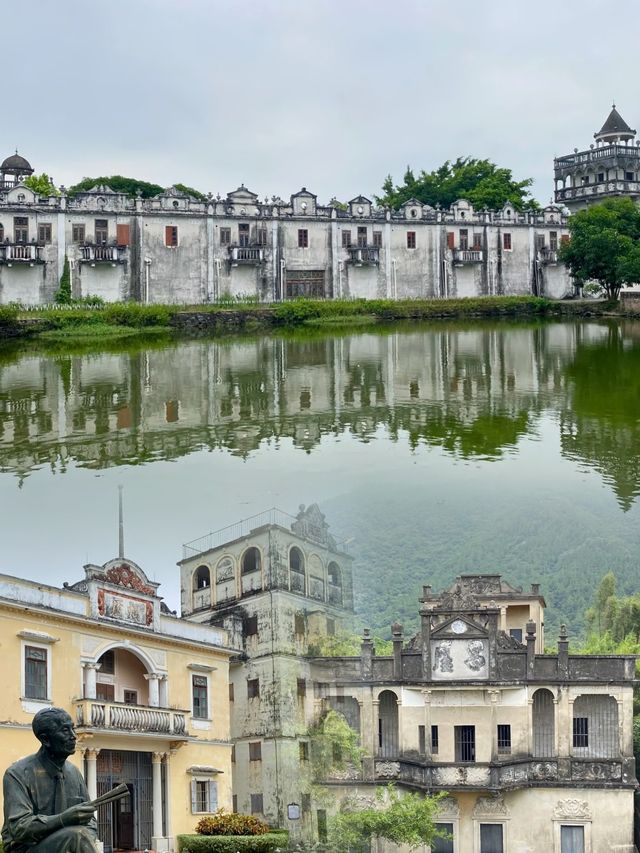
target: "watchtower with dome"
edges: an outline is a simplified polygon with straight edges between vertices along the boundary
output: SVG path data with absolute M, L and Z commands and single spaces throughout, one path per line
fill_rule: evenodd
M 580 151 L 576 148 L 572 154 L 554 159 L 555 202 L 567 206 L 572 212 L 608 198 L 624 196 L 635 199 L 640 198 L 640 141 L 636 141 L 636 130 L 631 128 L 621 116 L 614 103 L 610 112 L 601 129 L 594 134 L 594 141 L 587 150 Z
M 0 189 L 9 189 L 18 185 L 27 177 L 33 174 L 34 170 L 28 161 L 18 153 L 17 148 L 15 153 L 4 160 L 0 166 Z

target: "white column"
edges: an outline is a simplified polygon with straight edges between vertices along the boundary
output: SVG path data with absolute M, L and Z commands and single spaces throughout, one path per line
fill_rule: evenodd
M 159 685 L 158 681 L 159 677 L 157 673 L 149 673 L 144 675 L 144 677 L 148 683 L 148 693 L 149 691 L 148 703 L 149 707 L 159 707 Z
M 97 672 L 101 666 L 100 664 L 84 663 L 85 675 L 85 698 L 90 699 L 96 699 Z
M 172 826 L 171 807 L 172 803 L 171 786 L 171 766 L 170 764 L 171 752 L 164 753 L 165 777 L 165 782 L 166 824 L 166 835 L 169 840 L 172 836 Z
M 153 841 L 154 849 L 158 851 L 158 845 L 156 839 L 163 839 L 162 800 L 162 763 L 163 753 L 152 753 L 152 783 L 153 787 L 152 796 L 152 810 L 153 818 L 152 822 L 153 828 Z
M 160 675 L 159 678 L 159 706 L 163 708 L 168 708 L 168 684 L 167 675 Z
M 507 607 L 500 607 L 500 629 L 506 633 L 507 629 Z
M 89 797 L 92 800 L 97 797 L 97 757 L 100 751 L 99 749 L 91 748 L 84 751 L 87 764 L 86 781 Z

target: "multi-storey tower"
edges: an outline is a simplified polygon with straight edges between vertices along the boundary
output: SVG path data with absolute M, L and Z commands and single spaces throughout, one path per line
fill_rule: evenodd
M 315 716 L 317 701 L 311 680 L 309 656 L 318 650 L 312 646 L 323 636 L 350 626 L 353 610 L 352 558 L 336 543 L 318 506 L 313 504 L 292 517 L 275 508 L 185 545 L 180 567 L 182 615 L 188 619 L 228 628 L 233 646 L 244 651 L 230 671 L 231 724 L 234 747 L 234 808 L 241 812 L 263 815 L 270 823 L 304 831 L 311 827 L 311 801 L 305 785 L 309 759 L 308 728 Z M 300 804 L 303 819 L 292 826 L 286 818 L 289 803 Z
M 601 129 L 594 134 L 594 140 L 589 149 L 581 151 L 574 149 L 574 153 L 554 159 L 555 201 L 567 206 L 572 212 L 611 197 L 626 196 L 637 199 L 640 195 L 640 142 L 635 142 L 636 130 L 629 127 L 613 104 L 612 109 Z

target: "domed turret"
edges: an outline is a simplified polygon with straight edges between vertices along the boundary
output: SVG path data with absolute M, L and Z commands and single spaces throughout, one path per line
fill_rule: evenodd
M 4 160 L 0 166 L 0 187 L 9 187 L 14 186 L 26 177 L 33 174 L 34 170 L 26 159 L 19 155 L 17 149 L 15 153 Z

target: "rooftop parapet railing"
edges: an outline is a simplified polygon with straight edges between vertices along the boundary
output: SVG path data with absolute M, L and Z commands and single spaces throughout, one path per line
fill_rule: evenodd
M 218 547 L 223 544 L 248 536 L 252 531 L 267 525 L 276 525 L 290 529 L 296 518 L 274 507 L 268 510 L 242 520 L 184 544 L 183 549 L 183 560 Z
M 554 162 L 555 168 L 584 164 L 612 157 L 622 156 L 640 159 L 640 148 L 632 146 L 618 145 L 612 145 L 608 146 L 604 146 L 555 158 Z

